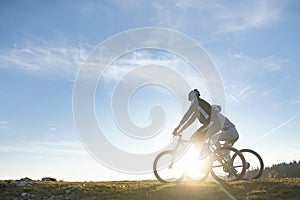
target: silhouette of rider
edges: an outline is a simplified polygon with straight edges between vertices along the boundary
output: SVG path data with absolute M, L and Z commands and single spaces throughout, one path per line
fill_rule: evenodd
M 188 100 L 191 101 L 191 105 L 183 117 L 179 124 L 174 130 L 172 134 L 176 135 L 181 133 L 185 129 L 189 126 L 197 119 L 203 125 L 193 134 L 192 139 L 197 149 L 201 149 L 200 148 L 206 138 L 214 138 L 216 147 L 220 147 L 220 141 L 225 141 L 226 144 L 233 144 L 239 137 L 238 133 L 235 128 L 234 124 L 227 118 L 222 114 L 220 113 L 221 107 L 216 105 L 212 106 L 206 101 L 200 97 L 200 92 L 196 88 L 188 93 Z

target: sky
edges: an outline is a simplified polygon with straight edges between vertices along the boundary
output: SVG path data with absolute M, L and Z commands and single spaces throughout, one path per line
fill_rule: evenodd
M 87 180 L 153 179 L 153 174 L 135 175 L 115 171 L 100 163 L 89 154 L 81 142 L 73 117 L 72 102 L 73 89 L 79 69 L 95 47 L 115 34 L 137 28 L 150 27 L 165 28 L 183 33 L 201 45 L 214 63 L 222 79 L 225 94 L 226 114 L 239 130 L 240 138 L 236 144 L 236 148 L 252 148 L 261 154 L 267 166 L 278 163 L 300 160 L 299 126 L 300 122 L 299 63 L 300 42 L 298 37 L 300 33 L 300 4 L 298 0 L 274 1 L 269 0 L 239 1 L 232 2 L 224 1 L 198 1 L 194 0 L 140 1 L 131 0 L 127 1 L 116 0 L 108 1 L 77 0 L 73 1 L 48 1 L 30 0 L 26 1 L 2 0 L 0 6 L 0 179 L 15 179 L 27 176 L 36 179 L 49 176 L 64 180 Z M 169 133 L 176 127 L 180 119 L 180 110 L 173 95 L 158 87 L 149 85 L 142 90 L 137 90 L 129 104 L 130 116 L 135 123 L 143 126 L 149 123 L 149 111 L 153 105 L 162 104 L 165 108 L 166 120 L 164 130 L 159 134 L 161 143 L 129 141 L 124 142 L 118 138 L 116 127 L 113 120 L 107 121 L 103 127 L 110 141 L 133 153 L 156 150 L 170 142 L 171 137 Z M 117 81 L 134 67 L 144 64 L 172 65 L 188 82 L 193 87 L 199 88 L 204 99 L 210 100 L 209 92 L 202 78 L 195 79 L 193 70 L 185 70 L 189 63 L 174 55 L 157 50 L 144 50 L 128 53 L 114 62 L 98 86 L 95 96 L 95 111 L 99 121 L 103 120 L 111 115 L 106 106 L 109 100 L 104 98 L 111 93 Z

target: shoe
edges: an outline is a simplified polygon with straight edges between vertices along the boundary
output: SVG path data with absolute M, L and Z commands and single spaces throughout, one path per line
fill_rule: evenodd
M 235 168 L 231 167 L 230 166 L 229 173 L 229 174 L 233 174 L 234 175 L 238 174 L 238 172 Z
M 250 167 L 250 163 L 248 162 L 246 162 L 246 169 L 249 169 Z

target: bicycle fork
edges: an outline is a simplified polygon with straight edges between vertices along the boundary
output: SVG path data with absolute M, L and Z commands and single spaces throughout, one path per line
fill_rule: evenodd
M 174 152 L 172 154 L 171 162 L 168 168 L 171 169 L 173 166 L 176 155 L 176 154 L 177 153 L 175 149 Z

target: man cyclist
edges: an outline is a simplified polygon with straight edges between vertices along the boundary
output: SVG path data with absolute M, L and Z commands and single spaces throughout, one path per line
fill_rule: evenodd
M 200 98 L 200 92 L 196 89 L 193 90 L 188 93 L 188 100 L 191 101 L 191 105 L 183 117 L 178 126 L 174 129 L 173 134 L 176 135 L 181 133 L 185 129 L 190 126 L 197 118 L 202 125 L 193 135 L 192 139 L 197 149 L 201 150 L 200 149 L 202 145 L 206 138 L 212 138 L 217 147 L 220 147 L 220 141 L 225 141 L 226 144 L 232 144 L 239 138 L 238 133 L 235 128 L 234 124 L 223 115 L 220 112 L 222 107 L 218 106 L 214 106 L 212 107 L 209 103 L 204 100 Z M 218 132 L 222 130 L 219 134 Z

